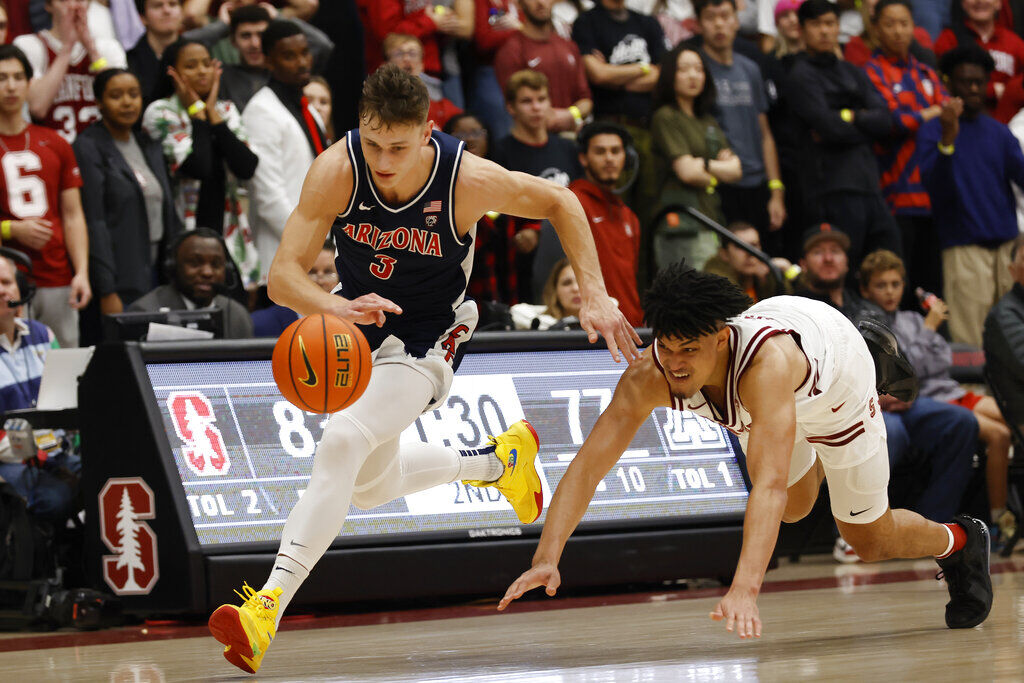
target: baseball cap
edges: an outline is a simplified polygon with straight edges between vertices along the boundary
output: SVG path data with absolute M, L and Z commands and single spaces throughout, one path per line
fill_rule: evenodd
M 828 222 L 822 222 L 808 229 L 803 236 L 803 252 L 805 253 L 817 244 L 824 241 L 830 240 L 839 244 L 844 251 L 848 251 L 851 245 L 849 237 L 842 231 Z

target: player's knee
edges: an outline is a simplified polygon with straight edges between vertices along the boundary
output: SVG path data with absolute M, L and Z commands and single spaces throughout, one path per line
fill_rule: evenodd
M 815 501 L 795 501 L 791 498 L 786 508 L 783 513 L 782 521 L 786 523 L 794 523 L 804 518 L 809 514 L 813 507 Z
M 328 467 L 346 470 L 345 475 L 354 477 L 361 467 L 372 450 L 372 446 L 361 430 L 350 420 L 346 420 L 346 424 L 335 424 L 326 429 L 316 451 L 314 467 Z
M 364 490 L 354 492 L 352 498 L 352 504 L 356 507 L 362 510 L 368 510 L 377 507 L 393 500 L 396 496 L 392 482 L 385 480 Z
M 858 557 L 864 562 L 878 562 L 893 557 L 884 539 L 876 537 L 854 538 L 848 538 L 844 535 L 847 541 L 854 549 Z

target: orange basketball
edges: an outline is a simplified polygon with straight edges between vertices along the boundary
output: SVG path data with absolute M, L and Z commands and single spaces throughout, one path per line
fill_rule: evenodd
M 276 342 L 272 357 L 272 370 L 274 379 L 282 395 L 290 402 L 302 410 L 318 413 L 333 413 L 354 403 L 366 389 L 372 369 L 371 352 L 366 338 L 354 323 L 331 315 L 318 314 L 301 318 L 289 325 Z

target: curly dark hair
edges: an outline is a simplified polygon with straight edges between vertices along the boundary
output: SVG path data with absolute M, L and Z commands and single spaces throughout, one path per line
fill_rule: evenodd
M 700 336 L 716 332 L 725 321 L 740 314 L 753 304 L 750 299 L 734 282 L 714 274 L 698 271 L 681 261 L 660 271 L 644 296 L 645 323 L 652 328 L 655 337 L 674 337 L 682 340 L 695 339 Z

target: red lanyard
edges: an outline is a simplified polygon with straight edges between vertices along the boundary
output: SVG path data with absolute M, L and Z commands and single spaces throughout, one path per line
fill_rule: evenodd
M 301 102 L 304 120 L 311 135 L 317 156 L 323 152 L 324 148 L 320 136 L 319 129 L 314 119 L 310 110 L 307 97 L 303 96 Z

